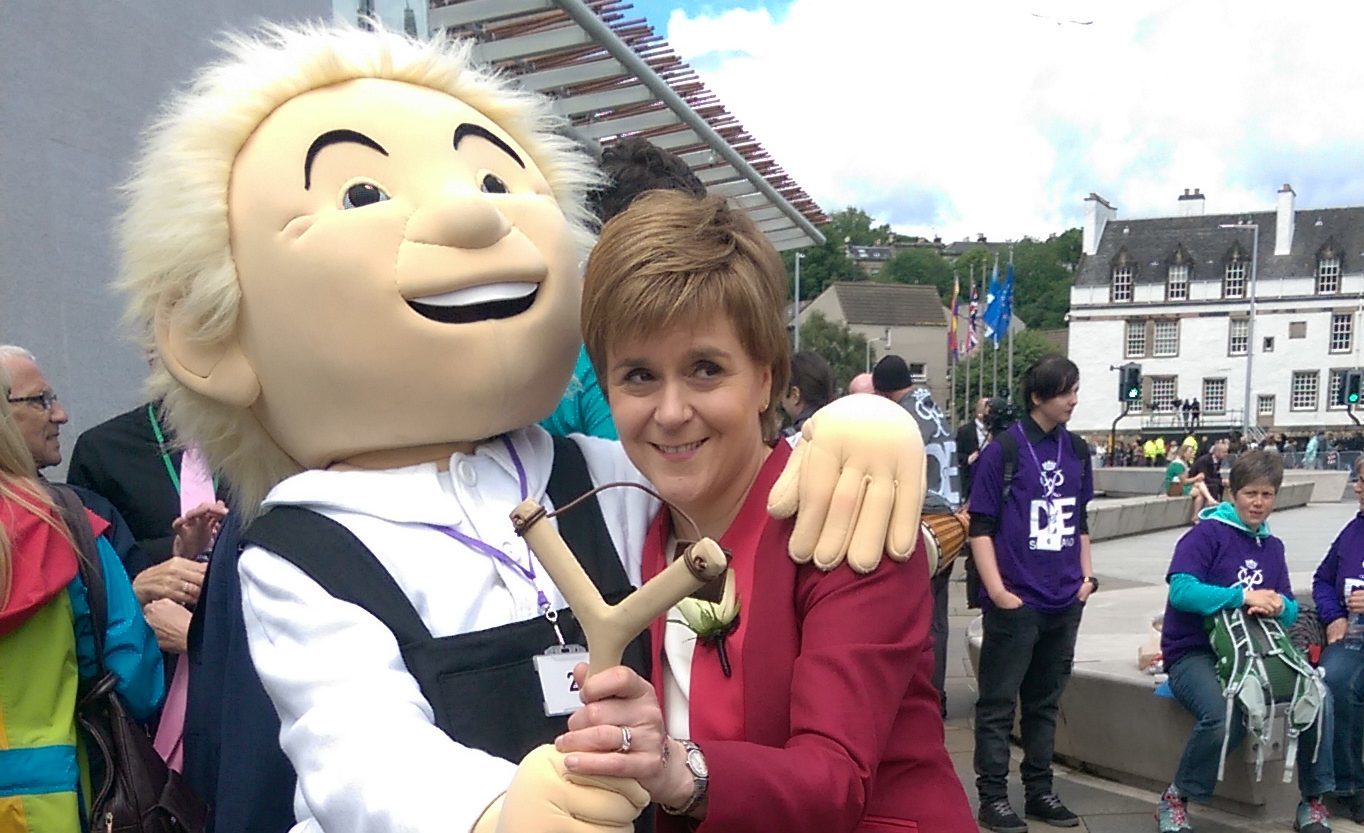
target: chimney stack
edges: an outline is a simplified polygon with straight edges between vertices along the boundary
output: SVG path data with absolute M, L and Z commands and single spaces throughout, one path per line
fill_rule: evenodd
M 1102 234 L 1107 223 L 1116 218 L 1116 209 L 1103 198 L 1092 191 L 1085 200 L 1086 204 L 1085 220 L 1082 232 L 1082 244 L 1084 253 L 1091 256 L 1096 254 Z
M 1199 188 L 1194 188 L 1191 193 L 1190 189 L 1186 188 L 1183 194 L 1178 197 L 1177 206 L 1178 210 L 1177 217 L 1201 216 L 1204 214 L 1205 200 Z
M 1285 183 L 1278 193 L 1274 255 L 1279 256 L 1291 254 L 1295 225 L 1295 193 L 1289 184 Z

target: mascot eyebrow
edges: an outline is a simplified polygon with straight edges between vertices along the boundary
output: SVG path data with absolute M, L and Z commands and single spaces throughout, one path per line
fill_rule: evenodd
M 471 136 L 482 138 L 493 144 L 512 158 L 524 170 L 526 166 L 519 155 L 503 140 L 482 126 L 469 123 L 461 123 L 455 130 L 453 138 L 453 146 L 457 150 L 462 140 Z
M 304 169 L 305 179 L 305 190 L 310 190 L 311 167 L 316 156 L 324 148 L 332 144 L 345 143 L 355 143 L 372 149 L 385 156 L 389 155 L 387 151 L 374 140 L 362 133 L 347 129 L 339 129 L 326 132 L 317 137 L 311 144 L 306 153 Z

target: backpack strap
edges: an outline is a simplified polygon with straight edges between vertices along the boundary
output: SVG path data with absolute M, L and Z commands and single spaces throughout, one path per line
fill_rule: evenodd
M 1001 508 L 1008 501 L 1013 481 L 1016 475 L 1019 453 L 1017 439 L 1011 430 L 1004 430 L 993 439 L 1000 444 L 1002 455 L 1002 474 L 1001 497 L 1000 502 Z
M 88 606 L 90 610 L 97 666 L 103 669 L 104 641 L 107 625 L 107 598 L 101 560 L 85 508 L 75 491 L 62 484 L 45 483 L 46 488 L 71 536 L 77 552 L 79 573 L 86 588 Z

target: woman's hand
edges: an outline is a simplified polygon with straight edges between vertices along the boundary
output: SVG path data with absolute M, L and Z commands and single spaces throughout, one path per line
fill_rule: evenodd
M 134 591 L 139 603 L 144 605 L 157 600 L 166 599 L 183 604 L 195 604 L 198 600 L 206 572 L 206 565 L 183 557 L 173 556 L 162 563 L 151 566 L 139 573 L 132 582 Z
M 143 609 L 144 617 L 155 633 L 158 644 L 163 651 L 176 654 L 183 654 L 187 652 L 187 638 L 191 617 L 191 612 L 181 605 L 168 599 L 160 599 L 147 604 Z
M 1348 618 L 1343 617 L 1332 621 L 1327 625 L 1325 630 L 1326 644 L 1329 645 L 1341 640 L 1345 635 L 1348 629 Z
M 1283 597 L 1276 591 L 1267 589 L 1245 590 L 1243 604 L 1248 608 L 1248 612 L 1253 615 L 1278 616 L 1284 609 Z
M 1356 590 L 1346 597 L 1346 608 L 1349 613 L 1360 613 L 1364 612 L 1364 590 Z
M 211 549 L 222 521 L 228 511 L 224 502 L 218 501 L 214 503 L 203 503 L 187 512 L 173 521 L 172 526 L 174 537 L 172 544 L 172 555 L 193 558 Z
M 588 666 L 581 663 L 573 670 L 585 706 L 569 717 L 567 732 L 556 739 L 555 749 L 566 754 L 565 765 L 569 772 L 590 775 L 620 776 L 635 779 L 647 790 L 654 801 L 675 806 L 685 804 L 693 789 L 692 779 L 682 760 L 685 754 L 680 744 L 668 738 L 664 729 L 662 710 L 652 685 L 629 668 L 617 666 L 585 679 Z M 629 729 L 629 750 L 622 751 L 625 735 L 621 727 Z

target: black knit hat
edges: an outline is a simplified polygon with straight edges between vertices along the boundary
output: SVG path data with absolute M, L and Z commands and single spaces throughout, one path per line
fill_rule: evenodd
M 886 393 L 901 390 L 912 386 L 913 380 L 909 369 L 905 361 L 900 356 L 892 354 L 885 356 L 877 362 L 872 372 L 874 390 L 881 393 Z

